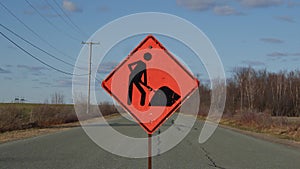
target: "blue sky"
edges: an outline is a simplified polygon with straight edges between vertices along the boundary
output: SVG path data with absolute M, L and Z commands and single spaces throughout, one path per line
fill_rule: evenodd
M 122 16 L 139 12 L 160 12 L 173 14 L 188 20 L 202 30 L 212 42 L 217 50 L 224 65 L 226 75 L 230 78 L 232 68 L 250 65 L 257 69 L 267 69 L 268 71 L 293 70 L 299 69 L 300 59 L 300 1 L 292 0 L 169 0 L 160 1 L 156 0 L 148 1 L 134 0 L 128 1 L 114 0 L 108 1 L 58 0 L 24 0 L 12 1 L 7 0 L 1 1 L 0 10 L 1 26 L 0 31 L 9 38 L 33 55 L 55 68 L 72 73 L 74 68 L 70 65 L 74 64 L 82 46 L 81 41 L 87 40 L 92 34 L 107 23 Z M 23 52 L 2 36 L 0 36 L 1 55 L 0 70 L 0 102 L 10 102 L 16 97 L 22 97 L 31 102 L 43 102 L 55 92 L 60 92 L 64 94 L 67 102 L 71 102 L 72 98 L 71 86 L 72 82 L 72 77 L 56 71 L 42 64 Z M 3 26 L 18 34 L 19 36 L 68 64 L 52 58 L 23 41 L 4 28 Z M 125 45 L 119 59 L 124 58 L 130 51 L 142 38 L 137 38 L 129 45 Z M 97 71 L 104 73 L 112 69 L 116 62 L 109 62 Z M 167 48 L 172 49 L 172 42 L 168 48 Z

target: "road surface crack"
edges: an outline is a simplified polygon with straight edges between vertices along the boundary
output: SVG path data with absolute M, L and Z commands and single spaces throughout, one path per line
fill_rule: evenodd
M 206 154 L 205 155 L 207 158 L 212 164 L 211 165 L 219 169 L 227 169 L 218 165 L 217 164 L 214 159 L 210 156 L 209 152 L 203 147 L 201 147 L 202 151 Z

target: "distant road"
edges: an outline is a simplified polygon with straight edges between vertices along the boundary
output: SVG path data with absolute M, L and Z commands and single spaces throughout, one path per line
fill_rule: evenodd
M 171 150 L 159 156 L 153 157 L 153 169 L 211 169 L 300 169 L 300 149 L 290 147 L 261 140 L 219 127 L 210 140 L 204 144 L 199 144 L 198 139 L 203 122 L 197 121 L 193 129 L 185 139 L 181 143 Z M 103 150 L 90 140 L 81 128 L 74 128 L 70 130 L 48 135 L 8 143 L 0 144 L 0 169 L 58 169 L 87 169 L 91 168 L 108 169 L 147 169 L 147 159 L 130 159 L 117 156 Z M 141 128 L 133 123 L 120 118 L 110 121 L 117 130 L 129 132 L 143 136 L 147 136 Z

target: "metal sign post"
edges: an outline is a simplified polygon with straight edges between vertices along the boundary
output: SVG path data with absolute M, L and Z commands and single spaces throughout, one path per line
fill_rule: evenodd
M 148 134 L 148 169 L 152 169 L 152 134 Z

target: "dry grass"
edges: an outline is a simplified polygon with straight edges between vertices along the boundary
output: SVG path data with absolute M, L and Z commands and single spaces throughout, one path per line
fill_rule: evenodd
M 12 105 L 7 105 L 9 106 L 1 107 L 0 108 L 0 132 L 4 132 L 5 131 L 23 129 L 26 124 L 29 118 L 28 114 L 27 114 L 25 109 L 21 107 L 17 107 Z
M 61 105 L 42 105 L 35 107 L 32 111 L 32 117 L 31 119 L 32 123 L 36 124 L 37 127 L 47 127 L 53 125 L 67 123 L 74 122 L 78 121 L 75 111 L 74 111 L 73 107 Z
M 2 132 L 33 128 L 46 128 L 50 126 L 61 124 L 76 122 L 79 121 L 73 105 L 69 105 L 39 104 L 0 104 L 0 133 Z M 101 103 L 99 107 L 103 115 L 105 116 L 118 113 L 117 109 L 112 105 L 108 103 Z M 95 118 L 101 115 L 96 111 L 97 106 L 90 106 L 93 110 L 90 114 L 86 114 L 86 105 L 82 111 L 82 115 L 81 119 L 85 120 Z
M 65 123 L 77 121 L 77 117 L 73 108 L 73 106 L 69 105 L 41 105 L 13 104 L 0 105 L 0 132 L 10 131 L 37 127 L 41 128 L 43 127 L 47 127 L 52 125 Z
M 11 141 L 19 140 L 29 138 L 47 134 L 63 131 L 70 129 L 74 127 L 80 127 L 80 123 L 78 122 L 74 122 L 70 123 L 66 123 L 57 125 L 53 125 L 48 127 L 42 128 L 34 128 L 24 129 L 20 130 L 8 131 L 1 133 L 0 134 L 0 144 L 3 143 Z M 119 114 L 111 114 L 105 116 L 105 119 L 108 120 L 112 119 L 117 118 L 121 115 Z M 82 122 L 89 124 L 99 120 L 96 118 L 92 118 Z
M 0 143 L 3 143 L 11 141 L 23 139 L 37 136 L 47 134 L 52 133 L 69 129 L 69 127 L 64 127 L 66 128 L 45 128 L 41 129 L 37 128 L 33 128 L 24 130 L 18 130 L 6 132 L 0 134 Z
M 220 123 L 229 126 L 245 130 L 261 133 L 269 134 L 277 137 L 280 138 L 292 140 L 299 142 L 300 142 L 300 118 L 278 117 L 273 117 L 270 115 L 262 113 L 245 112 L 234 116 L 228 116 L 223 117 Z
M 42 104 L 0 104 L 0 143 L 15 140 L 31 137 L 43 134 L 50 133 L 67 129 L 73 127 L 80 126 L 77 116 L 74 109 L 74 105 L 64 105 Z M 118 113 L 117 109 L 113 106 L 107 103 L 102 103 L 99 107 L 104 116 L 108 119 L 114 117 Z M 98 113 L 92 113 L 87 115 L 84 110 L 84 120 L 93 119 L 100 116 Z M 98 106 L 94 106 L 95 109 Z

